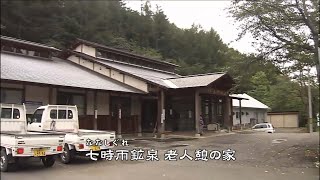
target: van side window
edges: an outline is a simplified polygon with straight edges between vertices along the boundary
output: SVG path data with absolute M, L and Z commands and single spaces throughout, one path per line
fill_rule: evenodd
M 20 119 L 20 111 L 18 109 L 14 109 L 13 112 L 13 119 Z
M 58 113 L 58 119 L 66 119 L 66 110 L 59 110 Z
M 68 110 L 68 119 L 73 119 L 73 114 L 71 110 Z
M 51 110 L 50 113 L 50 118 L 53 119 L 57 119 L 57 110 Z
M 68 112 L 66 115 L 66 110 L 58 110 L 58 117 L 57 114 L 57 109 L 52 109 L 50 112 L 50 118 L 55 119 L 71 119 L 73 118 L 73 114 L 71 110 L 68 110 Z
M 10 118 L 15 119 L 20 119 L 20 111 L 17 109 L 13 109 L 13 113 L 12 112 L 12 108 L 2 108 L 1 111 L 1 118 L 8 119 L 12 119 Z M 12 116 L 13 115 L 13 118 Z

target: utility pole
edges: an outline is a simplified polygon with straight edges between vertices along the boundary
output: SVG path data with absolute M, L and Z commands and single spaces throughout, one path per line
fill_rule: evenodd
M 140 14 L 142 17 L 143 7 L 143 0 L 141 0 L 141 5 Z
M 313 124 L 312 115 L 312 103 L 311 98 L 312 100 L 311 95 L 311 91 L 310 82 L 308 85 L 308 96 L 309 108 L 308 106 L 309 110 L 309 133 L 312 133 L 313 131 L 313 126 L 312 122 Z
M 242 112 L 241 99 L 239 99 L 239 109 L 240 113 L 239 111 L 239 116 L 240 120 L 239 118 L 240 122 L 240 130 L 244 129 L 242 127 Z

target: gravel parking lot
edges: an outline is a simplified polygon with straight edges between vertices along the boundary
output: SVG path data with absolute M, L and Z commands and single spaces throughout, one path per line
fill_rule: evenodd
M 22 179 L 27 180 L 49 179 L 49 180 L 70 178 L 79 180 L 96 179 L 126 179 L 130 178 L 137 179 L 181 179 L 185 180 L 190 179 L 241 179 L 245 180 L 250 179 L 319 179 L 319 169 L 315 167 L 315 162 L 319 160 L 319 133 L 310 134 L 306 133 L 277 133 L 271 134 L 247 132 L 238 132 L 240 133 L 196 139 L 191 138 L 187 139 L 180 138 L 168 139 L 163 141 L 157 140 L 143 140 L 129 141 L 129 147 L 123 147 L 119 146 L 115 149 L 142 149 L 145 151 L 152 149 L 158 150 L 159 161 L 154 162 L 150 162 L 142 160 L 136 161 L 105 160 L 97 161 L 92 161 L 85 158 L 79 158 L 71 164 L 67 165 L 58 162 L 52 168 L 46 169 L 37 161 L 24 163 L 20 169 L 14 169 L 7 173 L 1 173 L 1 179 L 6 180 Z M 222 157 L 218 160 L 208 158 L 208 161 L 194 160 L 196 150 L 207 150 L 209 154 L 213 150 L 217 150 L 221 152 L 228 149 L 235 150 L 235 160 L 223 161 Z M 169 150 L 177 150 L 179 156 L 183 155 L 185 150 L 194 159 L 191 161 L 186 158 L 182 160 L 172 161 L 164 160 L 164 154 Z

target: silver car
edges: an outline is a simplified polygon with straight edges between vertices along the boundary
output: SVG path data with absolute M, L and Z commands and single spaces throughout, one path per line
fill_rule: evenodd
M 261 123 L 254 125 L 252 128 L 252 130 L 260 132 L 274 133 L 275 131 L 275 130 L 272 124 L 270 123 Z

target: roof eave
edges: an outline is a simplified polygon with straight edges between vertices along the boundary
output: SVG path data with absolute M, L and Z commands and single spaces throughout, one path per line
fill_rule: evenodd
M 128 52 L 120 50 L 110 47 L 105 46 L 98 43 L 88 41 L 83 39 L 77 38 L 76 41 L 76 43 L 71 46 L 73 47 L 82 43 L 88 45 L 93 46 L 97 48 L 101 48 L 105 50 L 113 51 L 119 53 L 127 55 L 135 56 L 135 57 L 147 60 L 151 62 L 157 63 L 169 66 L 177 67 L 181 67 L 179 65 L 163 61 L 155 60 L 157 59 L 148 58 L 143 56 Z

